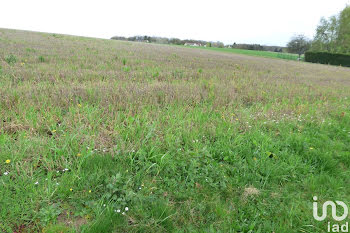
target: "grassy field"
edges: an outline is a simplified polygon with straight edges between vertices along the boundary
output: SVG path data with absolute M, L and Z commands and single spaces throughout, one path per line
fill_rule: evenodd
M 286 53 L 282 53 L 266 51 L 249 50 L 232 48 L 223 48 L 211 47 L 207 47 L 189 46 L 192 48 L 204 49 L 209 50 L 223 52 L 227 52 L 231 53 L 248 55 L 253 56 L 258 56 L 270 58 L 276 58 L 290 60 L 298 60 L 298 55 L 296 54 Z M 305 58 L 304 57 L 302 54 L 301 59 Z
M 246 232 L 326 232 L 326 223 L 314 220 L 312 214 L 312 197 L 316 195 L 321 203 L 327 200 L 340 200 L 350 204 L 350 69 L 337 67 L 198 49 L 152 44 L 136 43 L 0 29 L 0 232 Z

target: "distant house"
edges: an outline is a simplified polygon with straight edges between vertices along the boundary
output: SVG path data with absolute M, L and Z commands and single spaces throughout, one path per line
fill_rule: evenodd
M 197 43 L 185 43 L 184 46 L 201 46 L 201 44 Z

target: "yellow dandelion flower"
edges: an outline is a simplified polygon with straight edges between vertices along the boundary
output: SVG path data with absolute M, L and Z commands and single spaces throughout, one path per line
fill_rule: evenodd
M 71 187 L 70 189 L 71 193 L 73 190 Z
M 311 147 L 310 146 L 310 150 L 313 150 L 315 148 Z
M 80 157 L 82 155 L 79 153 L 78 152 L 77 157 Z
M 93 191 L 89 190 L 89 194 L 90 193 Z
M 58 130 L 52 130 L 52 133 L 54 133 Z
M 8 159 L 4 162 L 7 164 L 8 164 L 12 161 Z

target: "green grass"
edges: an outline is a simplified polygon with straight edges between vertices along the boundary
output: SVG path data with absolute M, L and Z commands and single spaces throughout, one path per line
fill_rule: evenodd
M 348 69 L 335 67 L 281 60 L 223 54 L 174 46 L 125 42 L 1 29 L 1 37 L 7 42 L 0 51 L 0 183 L 0 232 L 259 232 L 324 232 L 327 228 L 326 222 L 318 222 L 312 218 L 312 197 L 316 195 L 320 201 L 339 200 L 350 203 L 349 169 L 350 165 L 350 82 Z M 17 62 L 9 64 L 6 59 L 12 54 Z
M 248 55 L 253 56 L 258 56 L 270 58 L 276 58 L 290 60 L 298 60 L 298 56 L 297 54 L 287 53 L 282 53 L 266 51 L 249 50 L 232 48 L 221 48 L 211 47 L 207 47 L 189 46 L 192 48 L 196 48 L 209 50 L 222 52 L 226 52 L 240 54 Z M 301 56 L 302 60 L 304 56 Z

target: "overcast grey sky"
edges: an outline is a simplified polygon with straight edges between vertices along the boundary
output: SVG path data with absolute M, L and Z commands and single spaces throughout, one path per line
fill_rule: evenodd
M 129 0 L 119 1 L 97 0 L 93 1 L 85 0 L 1 0 L 0 23 L 1 28 L 23 29 L 27 30 L 60 33 L 103 38 L 109 38 L 115 35 L 125 36 L 140 35 L 145 35 L 168 37 L 175 37 L 183 39 L 197 39 L 219 41 L 226 43 L 256 43 L 270 45 L 285 45 L 291 36 L 302 33 L 311 38 L 319 21 L 322 16 L 328 17 L 341 11 L 350 1 L 346 0 L 249 0 L 242 1 L 229 0 L 202 1 L 176 0 L 169 1 L 163 0 Z

